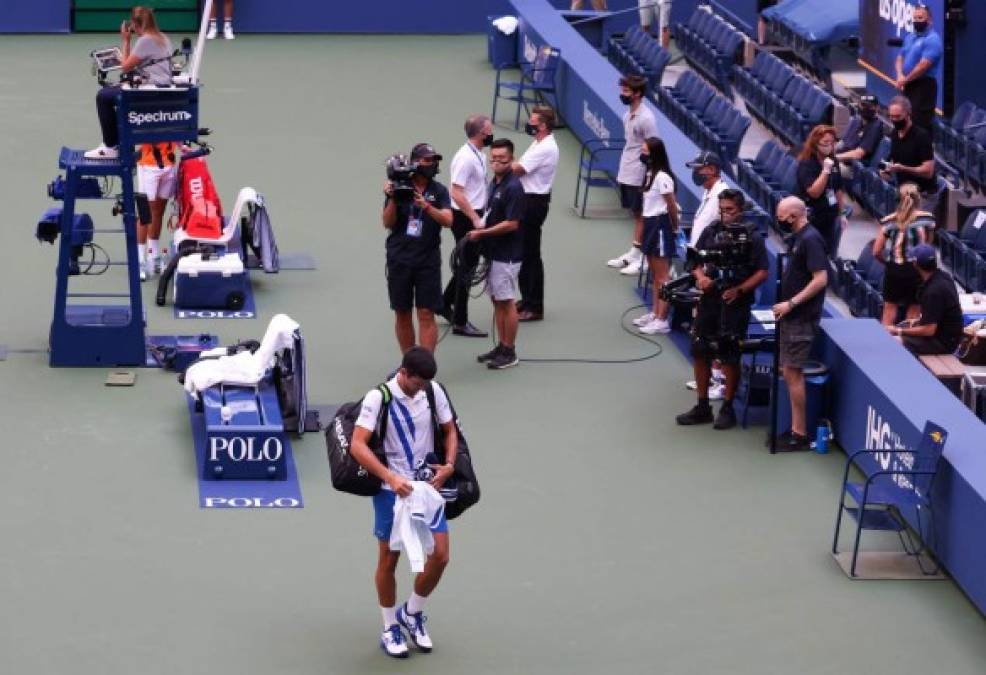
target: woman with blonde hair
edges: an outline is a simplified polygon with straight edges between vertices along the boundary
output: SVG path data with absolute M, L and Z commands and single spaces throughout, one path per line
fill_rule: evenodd
M 817 125 L 809 134 L 797 158 L 797 194 L 811 210 L 810 222 L 822 236 L 825 241 L 827 253 L 830 257 L 835 257 L 841 234 L 840 230 L 845 227 L 845 222 L 841 215 L 845 198 L 841 174 L 834 156 L 837 139 L 836 128 L 826 125 Z
M 896 211 L 881 220 L 881 227 L 873 244 L 873 255 L 885 264 L 883 287 L 884 306 L 881 323 L 887 327 L 897 323 L 898 310 L 902 307 L 906 308 L 906 319 L 916 319 L 918 315 L 917 293 L 921 280 L 912 262 L 912 250 L 917 246 L 930 240 L 935 224 L 932 214 L 921 210 L 921 192 L 915 183 L 905 183 L 899 187 L 899 199 Z
M 172 81 L 171 57 L 174 51 L 170 40 L 159 30 L 153 9 L 136 5 L 132 10 L 130 20 L 122 22 L 120 28 L 122 60 L 121 69 L 124 75 L 135 71 L 146 85 L 169 86 Z M 105 86 L 97 93 L 97 108 L 103 141 L 99 147 L 85 153 L 87 159 L 116 159 L 119 154 L 119 140 L 115 102 L 120 90 L 120 86 Z M 130 42 L 134 32 L 138 37 L 132 49 Z

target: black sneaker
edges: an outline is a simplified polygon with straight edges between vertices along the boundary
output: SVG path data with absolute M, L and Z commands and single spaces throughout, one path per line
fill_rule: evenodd
M 711 406 L 707 405 L 697 404 L 689 411 L 676 417 L 677 424 L 682 425 L 690 425 L 707 424 L 713 422 L 713 415 Z
M 790 431 L 778 437 L 776 448 L 777 452 L 791 452 L 806 451 L 811 449 L 810 442 L 806 436 Z
M 491 351 L 481 354 L 477 356 L 477 361 L 480 363 L 484 363 L 488 362 L 492 360 L 497 356 L 498 356 L 502 348 L 502 345 L 498 343 Z
M 718 430 L 724 430 L 732 428 L 737 424 L 736 416 L 733 405 L 731 401 L 724 401 L 714 422 L 713 427 Z
M 491 360 L 487 364 L 488 369 L 505 369 L 516 365 L 520 362 L 513 348 L 502 346 L 500 352 Z

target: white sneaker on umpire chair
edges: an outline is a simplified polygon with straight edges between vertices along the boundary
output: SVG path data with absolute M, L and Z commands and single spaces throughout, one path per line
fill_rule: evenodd
M 97 147 L 84 153 L 85 159 L 106 160 L 117 159 L 119 154 L 118 147 L 109 147 L 102 143 Z
M 614 268 L 623 268 L 642 258 L 642 254 L 639 248 L 632 246 L 630 250 L 618 257 L 607 261 L 607 266 Z
M 433 643 L 424 626 L 427 619 L 421 611 L 416 614 L 408 613 L 406 603 L 398 608 L 396 615 L 398 623 L 407 631 L 412 642 L 423 652 L 431 652 L 433 648 Z
M 394 624 L 384 630 L 381 636 L 380 643 L 381 649 L 390 656 L 396 658 L 407 658 L 409 654 L 408 646 L 400 627 L 398 624 Z

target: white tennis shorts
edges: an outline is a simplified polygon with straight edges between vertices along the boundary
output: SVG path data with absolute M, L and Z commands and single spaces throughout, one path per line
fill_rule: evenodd
M 137 191 L 146 194 L 149 200 L 162 199 L 169 199 L 174 197 L 176 189 L 176 178 L 177 168 L 173 166 L 162 168 L 155 166 L 138 165 L 137 170 Z

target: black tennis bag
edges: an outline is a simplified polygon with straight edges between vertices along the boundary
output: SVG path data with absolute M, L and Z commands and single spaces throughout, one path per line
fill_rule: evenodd
M 362 400 L 346 403 L 339 407 L 325 431 L 332 485 L 336 490 L 360 496 L 374 496 L 380 491 L 382 482 L 359 463 L 350 453 L 354 428 L 362 407 Z M 375 431 L 371 436 L 369 446 L 381 463 L 387 464 L 383 449 L 382 440 L 385 436 L 388 416 L 387 411 L 391 396 L 389 388 L 382 384 L 377 387 L 383 397 Z
M 480 487 L 475 472 L 468 444 L 463 433 L 460 420 L 444 386 L 440 383 L 433 382 L 442 389 L 449 402 L 458 439 L 458 446 L 453 474 L 448 482 L 457 485 L 457 495 L 454 500 L 445 502 L 445 517 L 453 520 L 480 500 Z M 435 398 L 432 387 L 426 387 L 426 393 L 431 412 L 434 431 L 435 452 L 441 462 L 445 463 L 444 431 L 438 422 Z

